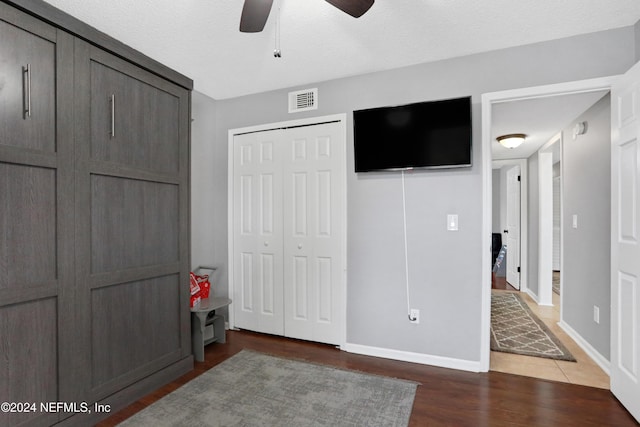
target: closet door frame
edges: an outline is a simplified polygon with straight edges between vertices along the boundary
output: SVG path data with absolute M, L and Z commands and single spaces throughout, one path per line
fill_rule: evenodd
M 343 225 L 343 233 L 341 237 L 341 268 L 342 274 L 341 281 L 342 323 L 339 344 L 342 349 L 346 343 L 347 284 L 347 257 L 346 253 L 347 245 L 347 192 L 346 188 L 347 178 L 346 174 L 347 170 L 346 165 L 347 117 L 345 113 L 339 114 L 265 124 L 241 128 L 229 129 L 228 134 L 228 198 L 227 202 L 228 212 L 228 296 L 234 295 L 234 272 L 235 268 L 234 261 L 234 230 L 233 225 L 234 213 L 234 140 L 236 135 L 247 133 L 289 128 L 318 125 L 327 123 L 336 122 L 340 124 L 345 143 L 342 149 L 343 164 L 340 172 L 343 184 L 341 195 L 343 209 L 339 214 Z M 235 327 L 234 309 L 229 309 L 229 324 L 231 328 Z

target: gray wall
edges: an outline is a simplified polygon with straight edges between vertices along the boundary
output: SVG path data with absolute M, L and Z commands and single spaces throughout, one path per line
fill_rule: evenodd
M 527 287 L 529 291 L 539 297 L 538 268 L 539 253 L 538 255 L 539 225 L 539 160 L 537 152 L 528 158 L 528 197 L 527 201 L 528 219 L 528 229 L 527 238 L 528 242 L 527 249 L 527 264 L 528 268 L 527 279 Z
M 482 216 L 481 112 L 479 95 L 488 92 L 619 74 L 630 68 L 635 61 L 634 27 L 620 29 L 364 75 L 304 86 L 319 88 L 319 110 L 294 114 L 287 114 L 287 92 L 293 88 L 217 102 L 213 155 L 214 182 L 208 182 L 206 197 L 214 201 L 206 227 L 194 223 L 194 230 L 206 229 L 210 234 L 201 238 L 213 241 L 211 257 L 226 264 L 227 238 L 227 141 L 229 129 L 274 122 L 339 113 L 347 113 L 348 281 L 347 339 L 350 343 L 473 361 L 480 360 Z M 420 325 L 410 324 L 407 319 L 402 236 L 402 214 L 400 173 L 355 174 L 353 170 L 353 139 L 351 112 L 358 109 L 463 96 L 473 96 L 473 168 L 459 170 L 414 172 L 407 177 L 407 205 L 411 291 L 411 306 L 421 310 Z M 460 231 L 446 232 L 446 215 L 450 213 L 458 213 Z M 226 281 L 226 269 L 221 273 Z
M 565 136 L 563 147 L 564 224 L 562 238 L 564 243 L 563 262 L 563 297 L 566 302 L 563 306 L 563 320 L 567 323 L 593 346 L 599 353 L 608 359 L 610 352 L 610 170 L 610 95 L 606 96 L 568 126 L 563 132 Z M 576 140 L 571 138 L 573 125 L 581 121 L 588 121 L 588 130 L 586 134 L 578 136 Z M 595 304 L 600 308 L 600 324 L 593 322 L 593 308 Z M 574 214 L 578 214 L 578 229 L 572 228 L 572 218 Z
M 640 60 L 640 21 L 639 21 L 635 24 L 634 28 L 635 34 L 635 58 L 636 62 Z
M 193 269 L 203 265 L 220 268 L 213 274 L 209 271 L 203 271 L 211 276 L 212 290 L 214 296 L 228 296 L 228 287 L 226 276 L 227 257 L 226 239 L 219 238 L 226 233 L 226 167 L 219 167 L 226 155 L 226 147 L 216 139 L 215 118 L 217 114 L 217 101 L 198 92 L 194 91 L 192 95 L 191 152 L 191 265 Z M 227 315 L 227 308 L 220 310 L 220 314 Z
M 501 203 L 502 199 L 501 188 L 501 169 L 493 169 L 492 172 L 492 233 L 502 233 L 501 222 Z
M 191 264 L 193 269 L 201 265 L 212 265 L 216 260 L 216 249 L 213 243 L 214 230 L 211 226 L 211 213 L 217 203 L 214 196 L 211 192 L 211 186 L 214 181 L 214 158 L 217 163 L 219 159 L 215 159 L 214 152 L 217 146 L 215 139 L 215 133 L 216 101 L 194 90 L 192 94 L 191 152 Z

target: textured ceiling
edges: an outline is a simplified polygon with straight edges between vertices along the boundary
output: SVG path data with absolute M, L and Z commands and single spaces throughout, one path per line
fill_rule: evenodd
M 492 158 L 495 160 L 525 158 L 529 157 L 558 133 L 564 129 L 575 125 L 575 119 L 577 118 L 605 95 L 608 91 L 597 91 L 585 93 L 561 95 L 500 103 L 492 104 L 492 125 L 491 129 L 492 141 Z M 525 142 L 519 147 L 512 149 L 505 148 L 497 142 L 496 137 L 513 133 L 523 133 L 527 135 Z
M 369 12 L 359 19 L 352 18 L 322 0 L 275 0 L 271 15 L 262 33 L 244 34 L 238 31 L 243 0 L 46 0 L 51 4 L 193 79 L 196 90 L 216 99 L 227 98 L 437 60 L 608 29 L 632 25 L 640 19 L 640 0 L 377 0 Z M 274 59 L 275 19 L 280 9 L 280 43 L 283 58 Z

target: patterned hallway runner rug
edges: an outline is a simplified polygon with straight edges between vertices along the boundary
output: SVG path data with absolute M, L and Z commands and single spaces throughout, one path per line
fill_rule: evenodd
M 294 426 L 407 426 L 411 413 L 417 385 L 413 382 L 358 372 L 278 357 L 248 350 L 244 350 L 212 368 L 123 422 L 121 426 Z
M 495 351 L 575 362 L 576 360 L 561 342 L 531 310 L 518 294 L 510 292 L 492 292 L 491 303 L 491 350 Z

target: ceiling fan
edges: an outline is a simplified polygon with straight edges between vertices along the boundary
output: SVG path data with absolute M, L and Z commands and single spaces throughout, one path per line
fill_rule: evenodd
M 240 27 L 241 32 L 251 33 L 260 32 L 263 30 L 272 6 L 273 0 L 245 0 L 241 16 Z M 373 4 L 375 0 L 324 0 L 332 5 L 353 17 L 358 18 L 368 11 Z

